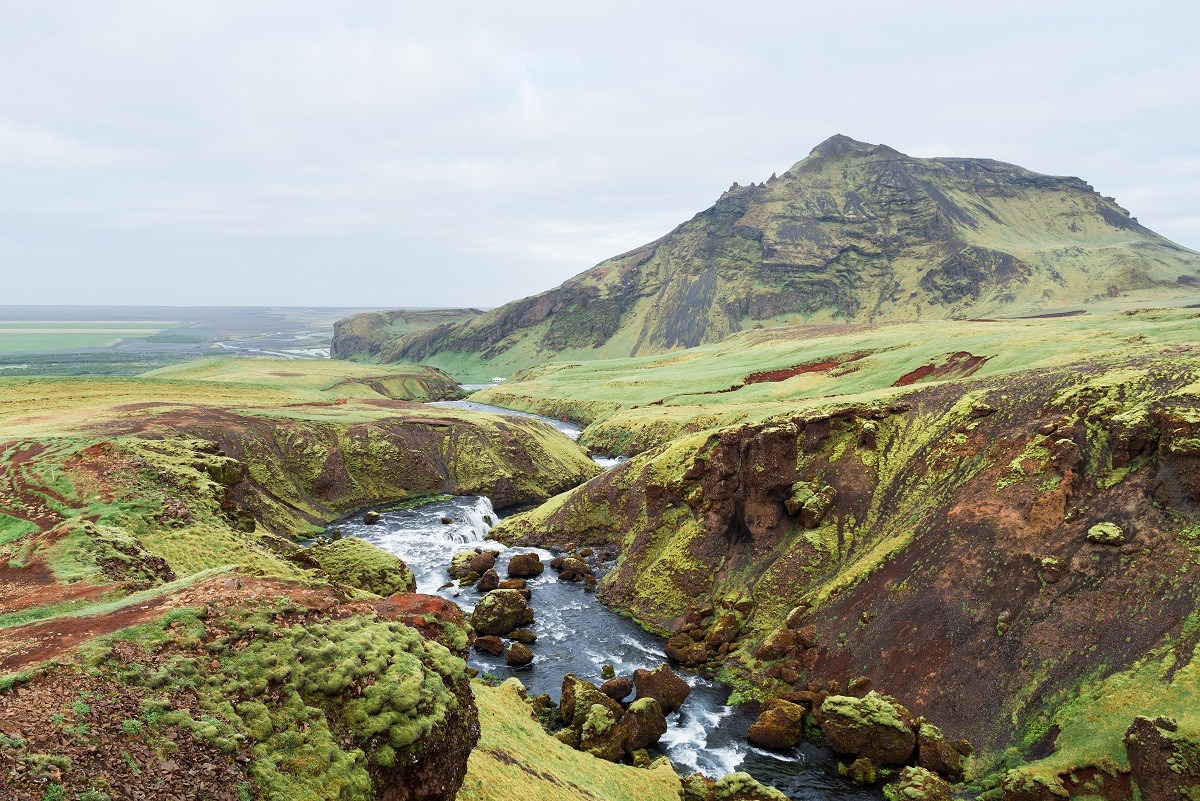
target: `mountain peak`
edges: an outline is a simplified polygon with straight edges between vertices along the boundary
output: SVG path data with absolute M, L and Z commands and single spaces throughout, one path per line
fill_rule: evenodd
M 897 151 L 885 145 L 877 145 L 856 140 L 843 134 L 835 134 L 814 147 L 810 153 L 810 157 L 833 157 L 866 156 L 881 152 L 896 153 Z

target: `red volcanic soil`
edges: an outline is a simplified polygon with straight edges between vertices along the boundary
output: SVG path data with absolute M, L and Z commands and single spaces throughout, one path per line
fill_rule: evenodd
M 931 364 L 922 366 L 900 377 L 892 386 L 907 386 L 928 379 L 958 378 L 970 376 L 983 366 L 990 357 L 973 355 L 967 352 L 957 352 L 950 355 L 942 365 Z
M 802 374 L 818 372 L 827 372 L 839 366 L 864 358 L 870 352 L 860 352 L 847 354 L 776 370 L 751 373 L 744 380 L 744 385 L 759 383 L 782 381 Z

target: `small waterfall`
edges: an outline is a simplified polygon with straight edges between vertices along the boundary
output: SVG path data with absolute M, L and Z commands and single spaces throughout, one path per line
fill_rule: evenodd
M 496 514 L 490 499 L 485 496 L 478 496 L 473 507 L 466 510 L 464 514 L 465 522 L 470 529 L 470 533 L 467 539 L 458 540 L 462 542 L 483 541 L 496 523 Z

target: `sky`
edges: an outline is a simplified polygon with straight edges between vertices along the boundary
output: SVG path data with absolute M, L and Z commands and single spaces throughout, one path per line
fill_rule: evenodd
M 549 288 L 609 257 L 654 239 L 708 206 L 734 181 L 745 184 L 787 169 L 828 136 L 841 133 L 915 156 L 991 157 L 1050 174 L 1080 176 L 1130 210 L 1143 224 L 1188 247 L 1200 249 L 1200 15 L 1200 3 L 1178 2 L 791 2 L 394 2 L 286 0 L 0 1 L 0 303 L 351 306 L 493 306 Z

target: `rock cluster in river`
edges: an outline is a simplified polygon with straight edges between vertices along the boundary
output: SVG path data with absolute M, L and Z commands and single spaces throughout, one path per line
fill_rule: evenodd
M 825 684 L 813 681 L 806 690 L 785 692 L 764 702 L 757 719 L 746 734 L 752 744 L 772 750 L 788 750 L 806 739 L 828 746 L 847 760 L 840 770 L 855 782 L 874 785 L 883 770 L 901 768 L 899 784 L 888 788 L 896 797 L 908 801 L 938 801 L 949 798 L 949 781 L 962 781 L 965 757 L 971 754 L 970 745 L 964 741 L 950 743 L 940 729 L 922 718 L 913 716 L 908 709 L 891 697 L 866 690 L 866 682 L 852 682 L 858 694 L 843 694 L 836 682 Z
M 678 709 L 690 691 L 688 684 L 664 664 L 654 670 L 637 670 L 633 677 L 613 677 L 599 687 L 573 674 L 564 676 L 559 706 L 555 709 L 543 701 L 543 721 L 559 741 L 604 760 L 617 761 L 625 758 L 636 764 L 647 759 L 643 750 L 657 742 L 667 730 L 666 715 Z M 627 704 L 622 702 L 636 689 L 636 697 Z

